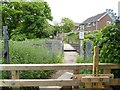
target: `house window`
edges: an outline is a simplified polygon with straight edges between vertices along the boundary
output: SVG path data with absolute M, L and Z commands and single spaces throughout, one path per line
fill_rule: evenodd
M 106 27 L 107 26 L 111 24 L 111 21 L 107 21 L 106 23 Z
M 92 25 L 95 26 L 96 26 L 96 22 L 93 22 Z
M 80 30 L 84 30 L 84 25 L 80 25 Z
M 88 22 L 87 27 L 91 27 L 91 23 L 89 23 Z

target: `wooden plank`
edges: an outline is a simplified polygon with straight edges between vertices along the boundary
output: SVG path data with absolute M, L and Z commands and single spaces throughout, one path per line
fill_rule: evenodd
M 94 63 L 85 63 L 81 64 L 1 64 L 0 66 L 0 70 L 9 70 L 7 71 L 12 70 L 72 70 L 77 69 L 81 70 L 84 69 L 82 70 L 87 69 L 92 70 L 93 64 Z M 100 63 L 99 65 L 99 69 L 107 69 L 105 70 L 109 69 L 107 70 L 112 69 L 120 69 L 120 64 L 116 64 L 106 63 Z
M 104 72 L 104 74 L 111 74 L 111 69 L 105 69 Z
M 75 74 L 73 75 L 78 74 L 80 73 L 80 70 L 78 69 L 74 69 L 73 73 Z M 73 89 L 74 90 L 79 90 L 80 83 L 78 86 L 74 86 Z M 74 81 L 78 80 L 76 79 L 78 78 L 73 78 Z
M 11 64 L 7 65 L 5 64 L 1 64 L 0 66 L 0 70 L 69 70 L 80 69 L 78 68 L 82 69 L 87 68 L 91 68 L 92 70 L 92 63 L 91 65 L 87 64 L 86 65 L 84 64 L 78 65 L 80 64 Z
M 11 71 L 12 77 L 12 79 L 19 79 L 19 71 Z
M 92 83 L 88 82 L 85 83 L 85 88 L 92 88 Z
M 76 86 L 81 84 L 77 82 L 77 84 L 75 80 L 74 82 L 72 79 L 42 79 L 44 80 L 38 79 L 16 79 L 12 80 L 8 79 L 2 79 L 4 80 L 0 80 L 1 84 L 0 82 L 0 86 L 7 87 L 21 87 L 19 86 L 24 87 L 29 86 L 27 87 L 36 86 Z
M 74 69 L 73 73 L 75 74 L 79 74 L 80 72 L 80 70 L 78 69 Z
M 120 86 L 120 79 L 114 79 L 110 80 L 110 83 L 108 83 L 112 86 Z
M 59 80 L 57 79 L 46 79 L 42 80 L 38 79 L 28 79 L 30 80 L 26 79 L 18 79 L 20 80 L 16 79 L 14 80 L 6 79 L 2 79 L 4 80 L 0 80 L 1 84 L 0 82 L 0 86 L 4 86 L 2 87 L 6 86 L 4 87 L 10 87 L 8 86 L 13 87 L 19 86 L 24 87 L 29 86 L 27 87 L 32 86 L 76 86 L 81 84 L 81 82 L 77 83 L 79 82 L 76 83 L 74 80 L 70 79 Z M 109 85 L 113 86 L 117 86 L 120 85 L 120 79 L 112 79 L 109 84 Z
M 103 78 L 101 78 L 100 79 L 95 77 L 96 76 L 98 77 L 98 63 L 99 63 L 99 47 L 97 46 L 94 47 L 94 56 L 93 56 L 93 74 L 94 76 L 88 76 L 87 77 L 85 76 L 85 77 L 82 77 L 82 81 L 85 81 L 88 80 L 90 84 L 92 82 L 92 85 L 91 88 L 100 88 L 102 86 L 101 80 L 103 80 L 104 81 L 106 78 L 103 79 Z M 109 77 L 107 79 L 109 81 Z M 87 87 L 87 85 L 85 84 L 86 85 L 85 87 Z M 89 84 L 88 84 L 89 87 Z M 98 81 L 98 82 L 97 82 Z M 86 82 L 85 82 L 86 83 Z
M 64 73 L 59 77 L 56 79 L 72 79 L 73 77 L 73 73 L 67 72 Z
M 56 90 L 60 90 L 65 87 L 60 86 L 39 86 L 39 90 L 52 90 L 54 87 Z M 73 77 L 73 73 L 70 73 L 70 72 L 66 72 L 56 79 L 71 79 Z M 68 86 L 68 88 L 70 88 L 70 86 Z M 67 88 L 67 86 L 65 88 Z M 71 87 L 72 87 L 72 86 Z
M 110 83 L 104 83 L 104 87 L 110 90 L 112 90 L 112 89 L 109 84 Z M 110 74 L 111 73 L 111 69 L 104 69 L 104 74 Z M 115 77 L 111 77 L 111 79 L 113 78 Z
M 93 63 L 93 74 L 97 75 L 98 73 L 98 69 L 99 57 L 99 48 L 100 47 L 96 46 L 95 45 L 94 50 Z
M 81 78 L 87 76 L 95 76 L 92 74 L 77 74 L 72 76 L 74 77 L 72 78 L 78 78 L 76 79 L 81 81 Z M 105 77 L 103 76 L 109 76 L 109 78 L 113 78 L 115 76 L 112 74 L 98 74 L 98 77 L 101 76 Z
M 19 71 L 11 71 L 12 79 L 19 79 Z M 13 90 L 19 90 L 19 87 L 14 87 Z
M 109 77 L 107 76 L 98 76 L 100 77 L 96 76 L 85 76 L 81 78 L 81 82 L 87 82 L 91 83 L 89 82 L 93 83 L 94 81 L 94 83 L 103 82 L 109 82 Z

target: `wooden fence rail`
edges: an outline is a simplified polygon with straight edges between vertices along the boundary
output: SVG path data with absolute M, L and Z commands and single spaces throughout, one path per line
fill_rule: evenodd
M 92 70 L 93 66 L 93 63 L 86 63 L 82 64 L 1 64 L 0 66 L 0 70 L 3 71 L 11 71 L 12 73 L 12 79 L 1 79 L 0 82 L 0 86 L 3 87 L 24 87 L 28 86 L 28 87 L 32 86 L 36 87 L 34 86 L 79 86 L 83 84 L 84 86 L 84 83 L 79 79 L 81 75 L 79 77 L 79 71 L 82 70 Z M 21 70 L 73 70 L 75 72 L 72 79 L 58 79 L 60 80 L 56 79 L 19 79 L 19 71 L 23 71 Z M 100 71 L 100 69 L 104 70 L 104 73 L 109 74 L 110 74 L 111 69 L 120 69 L 120 64 L 103 63 L 99 63 L 98 67 L 99 69 Z M 109 81 L 109 85 L 115 86 L 116 85 L 120 85 L 120 79 L 112 79 Z M 83 74 L 82 74 L 83 76 L 85 75 Z
M 73 70 L 77 69 L 82 70 L 92 70 L 93 66 L 93 63 L 84 63 L 82 64 L 0 64 L 0 70 L 4 71 L 7 70 L 5 71 L 9 70 L 7 71 L 20 70 Z M 116 69 L 120 69 L 120 64 L 105 63 L 99 63 L 98 69 L 99 68 L 100 69 L 107 70 Z

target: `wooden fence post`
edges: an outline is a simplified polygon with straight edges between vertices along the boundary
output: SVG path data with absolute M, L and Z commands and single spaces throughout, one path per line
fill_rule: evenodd
M 104 72 L 104 74 L 111 74 L 111 69 L 105 69 Z M 105 88 L 107 88 L 109 90 L 113 90 L 110 86 L 110 85 L 105 84 Z
M 12 79 L 19 79 L 19 71 L 11 71 Z M 19 87 L 14 87 L 13 90 L 20 90 Z
M 100 47 L 96 46 L 95 45 L 94 50 L 93 63 L 93 76 L 96 77 L 98 76 L 98 72 L 99 68 L 98 70 L 99 57 L 99 48 Z M 102 87 L 102 83 L 101 82 L 99 83 L 95 83 L 87 82 L 89 83 L 85 83 L 85 87 L 88 88 L 101 88 Z
M 78 74 L 80 73 L 79 69 L 76 69 L 72 72 L 75 74 L 73 75 Z M 79 90 L 79 86 L 73 86 L 73 90 Z M 74 78 L 72 79 L 76 79 L 78 78 Z
M 96 46 L 95 45 L 94 50 L 93 63 L 93 74 L 96 75 L 98 74 L 98 69 L 99 57 L 99 48 L 100 47 Z
M 99 59 L 99 48 L 100 47 L 96 46 L 95 45 L 94 50 L 93 63 L 93 74 L 94 76 L 98 76 L 98 72 L 99 68 L 98 69 Z M 101 88 L 103 86 L 102 83 L 103 82 L 99 82 L 97 83 L 93 83 L 92 86 L 94 88 Z

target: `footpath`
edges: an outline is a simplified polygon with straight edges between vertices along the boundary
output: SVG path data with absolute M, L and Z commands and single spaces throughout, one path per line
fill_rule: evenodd
M 69 44 L 64 44 L 64 55 L 63 64 L 72 64 L 76 63 L 76 61 L 78 53 L 74 51 L 76 50 Z M 52 79 L 56 79 L 60 77 L 60 76 L 66 72 L 71 72 L 72 74 L 72 71 L 70 70 L 60 70 L 56 72 L 52 77 Z
M 78 53 L 74 51 L 76 50 L 69 44 L 64 44 L 64 57 L 63 64 L 72 64 L 76 63 L 76 61 Z M 52 75 L 51 79 L 66 79 L 71 78 L 73 74 L 71 73 L 73 73 L 72 70 L 61 70 L 57 71 L 54 75 Z M 39 87 L 39 90 L 71 90 L 69 88 L 61 89 L 63 87 L 57 86 L 47 86 L 43 87 L 45 86 L 41 87 L 43 86 Z

